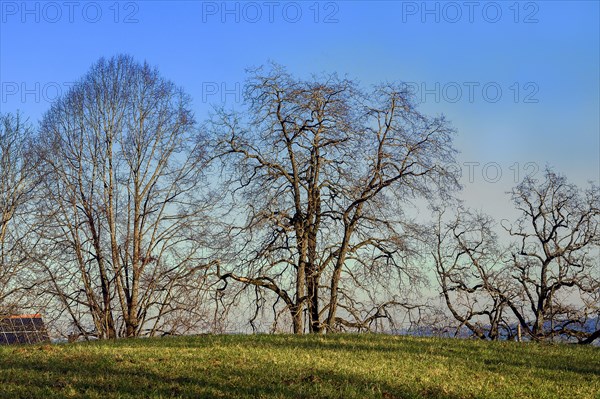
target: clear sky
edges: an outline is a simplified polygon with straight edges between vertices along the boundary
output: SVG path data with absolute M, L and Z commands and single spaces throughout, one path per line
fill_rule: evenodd
M 427 114 L 446 114 L 458 131 L 456 143 L 465 189 L 463 195 L 468 204 L 502 218 L 508 211 L 504 192 L 526 173 L 534 173 L 549 164 L 578 184 L 600 179 L 600 10 L 598 1 L 481 2 L 477 1 L 436 2 L 411 1 L 385 2 L 349 1 L 296 2 L 262 1 L 253 2 L 161 1 L 72 1 L 30 2 L 0 0 L 0 112 L 20 111 L 34 122 L 40 119 L 54 97 L 67 91 L 69 84 L 81 77 L 98 58 L 124 52 L 158 67 L 163 75 L 183 87 L 193 97 L 197 120 L 206 118 L 211 102 L 237 106 L 246 67 L 260 65 L 272 60 L 286 66 L 300 77 L 322 72 L 338 72 L 368 85 L 383 81 L 404 81 L 413 84 Z

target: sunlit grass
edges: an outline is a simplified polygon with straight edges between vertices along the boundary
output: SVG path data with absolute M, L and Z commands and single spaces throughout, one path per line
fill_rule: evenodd
M 223 336 L 209 336 L 128 340 L 61 345 L 0 347 L 0 398 L 162 398 L 175 397 L 198 398 L 539 398 L 600 398 L 600 348 L 563 345 L 520 344 L 513 342 L 490 343 L 477 341 L 366 335 L 291 336 L 287 335 Z

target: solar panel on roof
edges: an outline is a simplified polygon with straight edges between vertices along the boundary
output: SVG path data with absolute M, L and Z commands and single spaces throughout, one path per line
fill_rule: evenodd
M 38 343 L 49 342 L 49 337 L 40 314 L 34 314 L 32 315 L 23 315 L 9 316 L 0 318 L 0 345 L 13 344 L 34 344 Z

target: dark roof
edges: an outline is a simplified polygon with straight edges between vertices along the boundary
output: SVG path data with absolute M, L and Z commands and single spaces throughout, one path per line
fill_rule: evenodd
M 49 342 L 49 337 L 44 323 L 40 314 L 31 314 L 27 315 L 22 315 L 0 316 L 0 345 L 13 344 L 32 344 Z

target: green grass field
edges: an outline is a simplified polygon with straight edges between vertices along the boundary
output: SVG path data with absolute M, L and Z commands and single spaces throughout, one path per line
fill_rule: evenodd
M 520 344 L 513 342 L 485 342 L 462 340 L 365 335 L 295 336 L 285 335 L 225 336 L 209 336 L 128 340 L 57 345 L 0 347 L 0 398 L 158 398 L 180 397 L 191 398 L 529 398 L 600 398 L 600 348 L 569 345 Z

